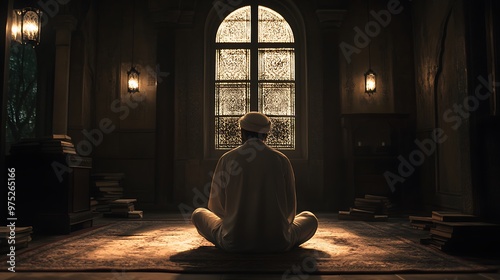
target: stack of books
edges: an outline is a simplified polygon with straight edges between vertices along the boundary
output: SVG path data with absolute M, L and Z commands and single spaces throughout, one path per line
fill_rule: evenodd
M 77 154 L 74 146 L 71 141 L 71 137 L 64 135 L 53 135 L 53 138 L 45 139 L 40 141 L 40 149 L 41 153 L 50 154 Z
M 135 207 L 134 203 L 138 200 L 134 198 L 130 198 L 126 199 L 119 199 L 115 200 L 110 203 L 110 212 L 104 214 L 105 217 L 110 217 L 131 218 L 142 218 L 143 216 L 143 211 L 139 210 L 136 210 Z
M 500 247 L 500 243 L 497 238 L 500 233 L 500 225 L 496 224 L 483 222 L 476 216 L 454 212 L 433 211 L 432 214 L 433 225 L 430 229 L 430 237 L 421 239 L 421 243 L 426 244 L 434 248 L 447 252 L 478 252 L 496 250 Z
M 412 228 L 423 230 L 430 230 L 433 226 L 434 224 L 434 220 L 431 218 L 433 217 L 421 216 L 409 216 L 410 224 Z
M 93 210 L 94 214 L 105 213 L 110 212 L 110 203 L 118 199 L 122 198 L 124 194 L 124 190 L 122 185 L 122 181 L 124 177 L 124 173 L 95 173 L 91 175 L 93 183 L 91 191 L 91 196 L 97 202 L 90 202 L 94 204 Z
M 64 135 L 54 135 L 49 138 L 27 139 L 22 139 L 16 143 L 12 145 L 10 150 L 11 154 L 26 154 L 31 153 L 54 154 L 77 154 L 74 146 L 71 141 L 71 137 Z
M 382 215 L 388 215 L 388 209 L 389 209 L 391 205 L 389 200 L 387 197 L 381 196 L 371 195 L 367 194 L 362 198 L 355 198 L 354 205 L 355 208 L 367 211 L 369 211 Z
M 432 211 L 431 216 L 431 217 L 433 221 L 444 222 L 472 222 L 479 221 L 479 217 L 473 215 L 460 213 L 461 212 L 440 211 Z
M 94 217 L 98 217 L 101 212 L 100 212 L 97 210 L 98 202 L 93 196 L 91 197 L 90 198 L 90 205 L 91 211 L 94 215 Z
M 15 235 L 12 235 L 10 227 L 4 226 L 0 226 L 0 251 L 4 252 L 9 251 L 11 246 L 15 246 L 16 250 L 23 248 L 28 247 L 29 242 L 32 240 L 31 235 L 33 230 L 31 226 L 25 227 L 15 227 Z M 10 240 L 15 239 L 15 244 Z
M 352 220 L 375 221 L 387 221 L 388 217 L 389 209 L 391 205 L 389 200 L 386 196 L 381 196 L 366 194 L 364 197 L 356 198 L 355 197 L 354 206 L 349 209 L 349 211 L 339 211 L 338 218 L 342 220 Z

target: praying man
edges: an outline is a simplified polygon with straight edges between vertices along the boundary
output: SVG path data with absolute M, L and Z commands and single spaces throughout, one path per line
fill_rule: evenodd
M 282 153 L 268 146 L 265 142 L 271 128 L 271 120 L 264 114 L 257 112 L 250 112 L 239 118 L 239 125 L 243 144 L 224 154 L 219 160 L 212 180 L 208 208 L 198 208 L 192 214 L 191 220 L 200 234 L 217 247 L 230 252 L 280 252 L 287 251 L 298 246 L 313 237 L 318 227 L 318 220 L 313 213 L 306 211 L 296 215 L 296 196 L 294 172 L 289 159 Z

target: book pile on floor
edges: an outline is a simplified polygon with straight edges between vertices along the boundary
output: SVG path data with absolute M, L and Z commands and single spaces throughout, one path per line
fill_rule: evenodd
M 123 187 L 121 183 L 124 177 L 124 173 L 95 173 L 91 175 L 93 183 L 92 187 L 91 196 L 91 208 L 94 214 L 100 214 L 110 212 L 110 203 L 115 200 L 122 198 L 124 193 Z
M 143 211 L 141 210 L 136 210 L 135 207 L 134 203 L 138 200 L 133 198 L 125 199 L 127 198 L 123 199 L 118 199 L 111 202 L 110 203 L 110 212 L 105 213 L 104 216 L 107 217 L 131 218 L 143 218 Z
M 430 237 L 421 239 L 421 243 L 446 252 L 481 252 L 495 250 L 499 248 L 500 242 L 497 240 L 500 233 L 500 225 L 491 223 L 483 222 L 476 216 L 454 212 L 433 211 L 432 214 L 433 225 L 430 229 Z
M 16 250 L 27 247 L 29 243 L 32 239 L 31 234 L 33 230 L 31 226 L 25 227 L 15 227 L 14 232 L 12 232 L 11 228 L 7 226 L 0 226 L 0 251 L 3 252 L 9 251 L 11 246 L 15 246 Z M 11 240 L 16 240 L 14 245 L 14 241 Z
M 91 211 L 94 215 L 95 216 L 101 216 L 98 214 L 102 213 L 98 211 L 97 208 L 99 204 L 99 202 L 94 198 L 96 197 L 91 196 L 90 199 L 90 207 Z
M 354 205 L 349 211 L 339 211 L 338 218 L 342 220 L 351 220 L 374 221 L 387 221 L 389 212 L 389 209 L 391 205 L 388 198 L 384 196 L 366 194 L 364 197 L 355 198 Z
M 22 139 L 16 143 L 12 145 L 10 150 L 11 154 L 37 153 L 48 154 L 77 154 L 74 146 L 71 141 L 71 137 L 64 135 L 54 135 L 50 138 L 28 139 Z
M 410 224 L 412 228 L 423 230 L 430 230 L 432 226 L 433 228 L 434 223 L 432 217 L 420 216 L 409 216 Z

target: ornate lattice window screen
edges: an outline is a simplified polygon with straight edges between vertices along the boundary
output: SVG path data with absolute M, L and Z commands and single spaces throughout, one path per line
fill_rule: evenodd
M 258 8 L 258 42 L 279 42 L 292 43 L 294 42 L 294 38 L 292 30 L 289 25 L 283 17 L 278 13 L 266 7 L 260 6 Z
M 238 122 L 239 117 L 250 111 L 259 111 L 271 117 L 273 128 L 266 142 L 271 146 L 283 150 L 295 150 L 296 121 L 295 110 L 295 49 L 293 32 L 289 24 L 280 14 L 269 8 L 255 5 L 242 7 L 234 11 L 226 17 L 220 25 L 216 35 L 215 74 L 215 148 L 221 150 L 233 148 L 241 144 Z M 252 16 L 258 22 L 252 22 Z
M 242 42 L 251 42 L 251 12 L 250 5 L 236 10 L 227 16 L 224 20 L 220 25 L 216 37 L 216 42 L 218 43 L 227 42 L 231 43 Z

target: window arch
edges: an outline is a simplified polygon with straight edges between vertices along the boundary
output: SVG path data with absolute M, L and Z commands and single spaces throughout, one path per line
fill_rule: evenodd
M 211 112 L 213 123 L 212 137 L 213 141 L 212 147 L 216 150 L 225 150 L 238 146 L 241 142 L 238 124 L 239 117 L 250 111 L 259 111 L 269 116 L 272 120 L 273 128 L 266 142 L 271 146 L 284 151 L 295 151 L 297 147 L 297 123 L 296 106 L 297 102 L 296 93 L 297 84 L 296 77 L 296 41 L 293 30 L 283 16 L 274 10 L 258 4 L 252 4 L 237 9 L 228 14 L 219 25 L 215 37 L 211 38 L 215 44 L 213 69 L 214 77 L 212 86 L 213 94 L 213 108 Z

